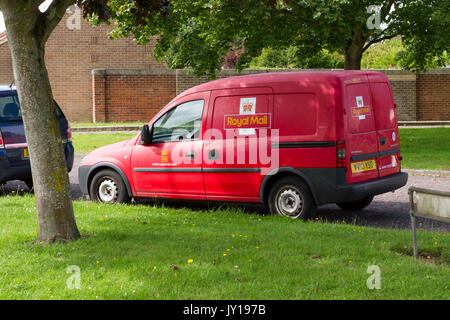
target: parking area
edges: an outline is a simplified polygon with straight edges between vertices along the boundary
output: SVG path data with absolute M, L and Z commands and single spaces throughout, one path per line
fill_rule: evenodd
M 410 228 L 409 201 L 407 190 L 411 186 L 446 191 L 450 190 L 450 177 L 415 174 L 410 174 L 407 185 L 396 191 L 376 196 L 370 206 L 358 212 L 345 212 L 335 205 L 327 205 L 319 207 L 317 214 L 318 219 L 326 220 L 332 222 L 343 222 L 360 226 L 364 226 L 397 229 L 405 229 Z M 78 183 L 78 168 L 84 155 L 76 154 L 73 169 L 70 174 L 71 192 L 73 200 L 84 199 Z M 418 218 L 418 227 L 424 230 L 444 232 L 450 232 L 450 225 L 442 222 L 422 219 Z M 2 194 L 20 191 L 21 189 L 28 190 L 24 183 L 19 181 L 12 181 L 3 186 Z M 165 204 L 171 206 L 186 206 L 195 209 L 205 206 L 196 202 L 166 202 Z M 260 213 L 264 213 L 264 209 L 259 206 L 250 206 L 246 205 L 244 209 L 250 212 Z

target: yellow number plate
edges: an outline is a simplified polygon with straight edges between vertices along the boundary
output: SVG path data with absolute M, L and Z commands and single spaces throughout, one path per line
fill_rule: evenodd
M 375 170 L 376 168 L 376 164 L 375 160 L 369 160 L 367 161 L 366 161 L 351 163 L 351 167 L 352 173 L 357 173 L 366 171 Z
M 26 147 L 23 151 L 23 157 L 25 158 L 29 158 L 29 152 L 27 148 Z

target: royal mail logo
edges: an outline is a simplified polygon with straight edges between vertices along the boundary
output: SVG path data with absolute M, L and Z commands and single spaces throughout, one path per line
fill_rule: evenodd
M 370 115 L 370 108 L 369 106 L 366 106 L 362 107 L 353 107 L 352 110 L 352 116 L 356 117 Z
M 267 113 L 263 114 L 251 114 L 247 115 L 241 114 L 229 115 L 225 115 L 224 124 L 224 128 L 227 129 L 257 128 L 269 128 L 271 125 L 271 114 Z
M 244 113 L 251 113 L 253 109 L 253 104 L 249 103 L 247 103 L 243 105 L 242 108 Z

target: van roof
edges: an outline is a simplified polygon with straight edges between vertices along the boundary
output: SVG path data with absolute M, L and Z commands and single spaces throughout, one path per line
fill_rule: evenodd
M 204 91 L 226 89 L 253 87 L 273 87 L 276 93 L 278 86 L 288 83 L 295 84 L 302 84 L 314 82 L 328 82 L 330 84 L 369 75 L 377 77 L 387 78 L 384 74 L 378 72 L 355 70 L 347 70 L 343 71 L 309 71 L 279 72 L 260 73 L 256 74 L 236 76 L 217 80 L 198 85 L 187 90 L 182 95 Z

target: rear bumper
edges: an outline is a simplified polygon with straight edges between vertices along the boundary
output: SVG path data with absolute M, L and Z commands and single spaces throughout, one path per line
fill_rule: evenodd
M 408 173 L 401 172 L 396 174 L 368 181 L 346 185 L 338 185 L 336 189 L 336 193 L 332 202 L 336 203 L 339 202 L 346 202 L 359 200 L 367 197 L 377 195 L 396 190 L 406 185 L 408 178 Z
M 408 174 L 402 172 L 384 177 L 357 183 L 346 184 L 346 173 L 344 168 L 290 168 L 288 171 L 296 174 L 304 180 L 308 184 L 317 205 L 332 203 L 347 202 L 359 200 L 368 197 L 396 190 L 406 185 L 408 178 Z M 262 194 L 260 199 L 265 199 Z
M 23 181 L 31 179 L 32 175 L 29 161 L 23 162 L 17 165 L 8 158 L 6 150 L 2 149 L 0 152 L 0 182 L 5 182 L 13 180 L 21 180 Z M 63 145 L 64 149 L 65 157 L 68 172 L 72 171 L 74 160 L 74 148 L 72 143 L 67 143 Z

